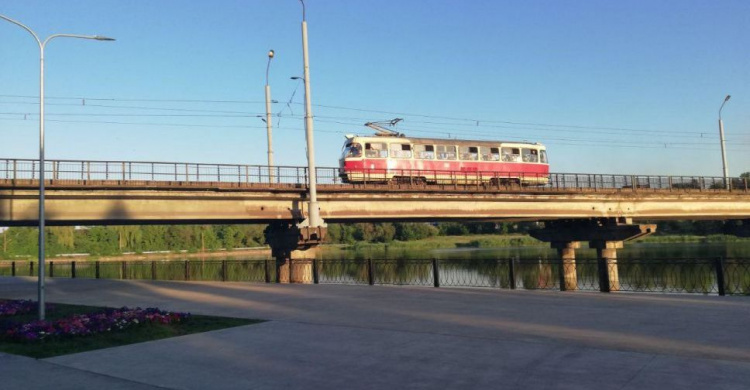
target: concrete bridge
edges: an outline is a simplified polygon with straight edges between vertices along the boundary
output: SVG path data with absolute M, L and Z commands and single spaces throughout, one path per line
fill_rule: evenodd
M 582 240 L 600 252 L 600 258 L 615 261 L 617 248 L 625 241 L 655 232 L 655 226 L 638 222 L 673 219 L 750 219 L 750 192 L 747 180 L 704 177 L 581 174 L 551 174 L 545 186 L 490 185 L 478 179 L 479 172 L 451 172 L 454 181 L 437 185 L 404 182 L 386 183 L 372 181 L 356 184 L 341 183 L 338 168 L 319 168 L 317 172 L 320 214 L 328 222 L 461 221 L 546 221 L 546 228 L 533 234 L 536 238 L 549 242 L 574 268 L 575 250 Z M 308 249 L 295 225 L 307 216 L 307 169 L 303 167 L 276 167 L 271 170 L 266 166 L 107 161 L 49 161 L 45 164 L 46 210 L 47 225 L 268 223 L 267 239 L 277 258 L 290 258 L 294 249 Z M 33 160 L 0 159 L 0 226 L 35 226 L 38 222 L 38 162 Z M 565 285 L 576 286 L 572 280 Z

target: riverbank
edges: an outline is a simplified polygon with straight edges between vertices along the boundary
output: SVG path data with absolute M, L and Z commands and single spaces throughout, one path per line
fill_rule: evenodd
M 523 234 L 515 235 L 476 235 L 454 236 L 436 236 L 414 241 L 394 241 L 382 243 L 357 242 L 353 244 L 326 244 L 321 246 L 322 251 L 331 250 L 377 251 L 392 249 L 410 251 L 420 251 L 438 249 L 477 248 L 508 248 L 531 247 L 546 247 L 550 245 Z M 84 254 L 68 254 L 49 257 L 48 260 L 83 261 L 157 260 L 234 258 L 238 257 L 251 258 L 270 258 L 271 252 L 270 247 L 256 247 L 254 248 L 241 248 L 229 250 L 223 249 L 207 252 L 167 251 L 162 251 L 143 253 L 128 253 L 110 256 L 100 256 Z M 711 243 L 750 242 L 750 237 L 740 237 L 728 235 L 710 235 L 706 236 L 688 235 L 654 235 L 634 240 L 630 244 Z M 19 260 L 29 260 L 33 257 L 17 257 L 13 258 L 0 258 L 4 261 Z

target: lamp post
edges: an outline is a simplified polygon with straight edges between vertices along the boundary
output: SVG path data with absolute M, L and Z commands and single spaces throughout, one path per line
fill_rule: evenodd
M 724 100 L 720 108 L 719 113 L 719 130 L 721 149 L 723 169 L 724 183 L 726 189 L 730 189 L 730 184 L 728 178 L 728 167 L 726 155 L 724 133 L 723 122 L 721 117 L 721 113 L 724 106 L 726 102 L 730 100 L 731 95 L 727 95 Z
M 268 157 L 269 182 L 274 182 L 273 163 L 272 134 L 271 113 L 271 92 L 269 82 L 269 73 L 270 65 L 275 53 L 273 49 L 268 52 L 268 60 L 266 74 L 265 96 L 266 112 L 266 120 L 268 149 L 267 151 Z
M 302 7 L 302 35 L 304 72 L 303 79 L 305 91 L 305 123 L 307 147 L 309 192 L 309 213 L 307 226 L 311 228 L 325 227 L 320 215 L 317 199 L 316 182 L 316 172 L 314 146 L 313 131 L 313 116 L 311 107 L 310 84 L 308 46 L 307 29 L 304 0 L 300 0 Z
M 39 148 L 39 224 L 38 285 L 38 314 L 40 321 L 45 319 L 45 293 L 44 289 L 45 259 L 45 238 L 44 234 L 45 222 L 45 204 L 44 180 L 45 166 L 44 149 L 45 145 L 44 132 L 44 51 L 47 43 L 57 37 L 87 39 L 103 41 L 113 41 L 115 39 L 97 35 L 53 34 L 42 41 L 35 32 L 28 27 L 21 23 L 0 14 L 0 18 L 19 26 L 24 29 L 32 35 L 38 44 L 40 51 L 40 112 L 39 135 L 40 139 Z

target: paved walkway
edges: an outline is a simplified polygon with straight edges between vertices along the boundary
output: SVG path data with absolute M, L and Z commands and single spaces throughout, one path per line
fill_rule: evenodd
M 746 389 L 750 388 L 750 298 L 682 295 L 618 294 L 368 286 L 305 285 L 53 279 L 46 284 L 49 302 L 118 306 L 157 306 L 164 309 L 204 314 L 267 319 L 265 323 L 42 360 L 0 354 L 0 388 L 7 389 L 263 389 L 290 388 L 319 389 L 344 388 L 369 389 L 400 388 L 607 389 Z M 36 298 L 36 280 L 31 278 L 0 278 L 0 298 Z

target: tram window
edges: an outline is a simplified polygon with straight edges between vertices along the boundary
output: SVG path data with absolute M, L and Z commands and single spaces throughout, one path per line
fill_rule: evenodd
M 387 158 L 388 154 L 387 145 L 384 143 L 365 143 L 365 156 L 371 158 Z
M 465 146 L 461 146 L 460 149 L 460 154 L 461 160 L 478 160 L 479 153 L 478 152 L 478 147 Z
M 545 150 L 540 150 L 540 162 L 543 163 L 548 163 L 547 154 Z
M 347 143 L 344 149 L 342 154 L 342 158 L 352 158 L 361 157 L 362 152 L 361 154 L 362 149 L 360 144 L 356 143 Z
M 416 158 L 421 159 L 435 159 L 435 150 L 433 145 L 414 145 L 414 150 Z
M 538 150 L 535 149 L 531 149 L 526 148 L 522 149 L 522 157 L 524 162 L 539 162 Z
M 395 158 L 407 159 L 412 157 L 411 144 L 398 144 L 394 143 L 390 145 L 390 157 Z
M 499 161 L 500 159 L 500 152 L 499 148 L 493 147 L 492 148 L 482 147 L 481 150 L 482 160 L 485 161 Z
M 440 160 L 455 160 L 457 155 L 456 152 L 456 146 L 452 145 L 436 145 L 437 157 Z
M 521 159 L 520 150 L 519 148 L 503 147 L 501 150 L 502 157 L 502 161 L 509 162 L 519 162 Z

